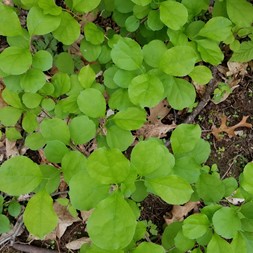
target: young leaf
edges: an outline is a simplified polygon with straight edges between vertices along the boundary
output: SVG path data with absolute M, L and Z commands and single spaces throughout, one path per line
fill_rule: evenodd
M 214 234 L 212 238 L 207 247 L 207 253 L 225 253 L 232 252 L 232 250 L 231 246 L 226 240 L 222 239 L 219 235 L 215 234 Z
M 57 72 L 52 78 L 52 83 L 54 87 L 54 91 L 52 95 L 55 97 L 59 97 L 64 94 L 65 94 L 69 91 L 71 86 L 70 79 L 69 75 L 65 73 Z
M 151 0 L 130 0 L 137 5 L 144 6 L 145 6 L 151 3 L 153 1 Z
M 96 75 L 94 71 L 90 66 L 91 65 L 87 65 L 81 68 L 79 73 L 78 75 L 78 79 L 83 88 L 90 88 L 95 81 L 96 77 Z
M 131 16 L 130 16 L 126 19 L 125 24 L 126 30 L 130 32 L 134 32 L 139 28 L 140 24 L 140 20 L 133 15 Z
M 85 37 L 87 41 L 94 45 L 99 45 L 103 43 L 104 39 L 104 34 L 101 29 L 98 26 L 91 22 L 90 22 L 86 24 L 85 23 L 84 29 Z
M 189 74 L 189 75 L 193 80 L 195 82 L 199 85 L 207 84 L 212 78 L 212 74 L 211 70 L 208 67 L 201 65 L 194 67 L 193 71 L 190 73 Z
M 56 16 L 60 15 L 62 11 L 62 8 L 56 5 L 55 1 L 53 0 L 38 0 L 38 6 L 43 10 L 44 14 L 48 14 Z
M 149 11 L 148 15 L 147 24 L 149 28 L 153 31 L 157 31 L 161 30 L 164 26 L 164 25 L 161 20 L 160 17 L 160 15 L 159 10 L 153 10 Z
M 69 152 L 69 151 L 65 144 L 62 142 L 58 140 L 54 140 L 52 141 L 48 141 L 44 149 L 44 153 L 47 159 L 51 162 L 56 163 L 60 163 L 65 154 Z
M 87 211 L 95 207 L 102 200 L 109 196 L 109 190 L 110 186 L 108 185 L 103 185 L 89 176 L 88 172 L 85 170 L 80 170 L 79 172 L 72 177 L 69 183 L 70 190 L 69 193 L 71 203 L 76 209 L 81 210 L 87 210 Z
M 19 94 L 13 91 L 8 89 L 9 88 L 5 88 L 2 92 L 2 94 L 1 95 L 3 100 L 9 105 L 16 108 L 22 109 L 23 107 Z
M 5 215 L 1 214 L 0 215 L 0 234 L 8 232 L 11 228 L 10 226 L 10 222 L 9 220 Z
M 16 218 L 21 213 L 22 207 L 20 203 L 16 201 L 13 201 L 9 204 L 8 209 L 8 213 L 12 216 Z
M 102 1 L 100 0 L 85 0 L 87 1 L 79 0 L 73 0 L 72 3 L 73 3 L 72 6 L 75 10 L 82 13 L 86 13 L 91 11 L 95 9 L 99 4 Z
M 55 57 L 54 62 L 55 65 L 58 69 L 61 72 L 69 74 L 73 74 L 74 72 L 74 68 L 75 68 L 73 59 L 71 55 L 72 54 L 70 54 L 66 52 L 63 52 L 61 53 Z
M 36 35 L 44 35 L 51 32 L 55 30 L 59 27 L 61 21 L 61 17 L 60 15 L 56 16 L 50 15 L 49 14 L 45 15 L 43 11 L 39 8 L 35 6 L 31 8 L 27 16 L 27 25 L 29 33 L 31 36 Z
M 26 137 L 25 142 L 25 146 L 28 147 L 32 150 L 37 150 L 41 148 L 45 145 L 46 141 L 45 140 L 41 134 L 42 133 L 34 132 L 36 133 L 32 133 Z
M 166 227 L 162 235 L 162 246 L 166 249 L 168 250 L 174 247 L 175 247 L 175 243 L 174 239 L 180 230 L 181 230 L 182 226 L 182 222 L 176 221 L 166 226 Z
M 176 2 L 168 0 L 163 2 L 160 5 L 160 18 L 163 23 L 168 27 L 174 30 L 179 30 L 187 21 L 188 17 L 188 13 L 186 8 L 183 4 Z
M 16 47 L 7 47 L 0 55 L 0 70 L 9 75 L 19 75 L 25 73 L 30 67 L 32 63 L 32 56 L 29 50 L 27 49 Z
M 190 239 L 196 239 L 202 237 L 208 230 L 210 223 L 208 217 L 204 214 L 195 214 L 191 215 L 183 221 L 182 231 L 184 235 L 185 236 Z
M 238 62 L 248 62 L 252 60 L 253 58 L 253 41 L 246 41 L 241 43 L 239 49 L 235 51 L 234 52 L 232 56 L 229 61 Z
M 140 68 L 143 60 L 143 56 L 142 51 L 139 44 L 135 41 L 133 39 L 127 38 L 120 38 L 118 42 L 116 43 L 112 49 L 111 54 L 112 61 L 114 62 L 116 66 L 122 69 L 127 70 L 135 70 Z
M 91 177 L 99 181 L 100 183 L 105 184 L 111 184 L 120 183 L 124 181 L 128 176 L 130 172 L 130 164 L 126 157 L 117 149 L 113 148 L 113 149 L 100 148 L 96 150 L 89 156 L 88 161 L 88 171 Z
M 165 253 L 165 251 L 163 247 L 154 243 L 148 242 L 143 242 L 139 244 L 133 251 L 133 253 L 144 253 L 148 252 L 157 253 Z
M 96 133 L 96 126 L 94 122 L 87 117 L 88 116 L 82 115 L 84 116 L 79 116 L 72 119 L 69 125 L 70 135 L 71 138 L 75 144 L 82 144 L 86 143 L 95 137 Z
M 77 103 L 80 110 L 88 116 L 94 118 L 104 117 L 106 109 L 106 104 L 105 99 L 101 93 L 101 92 L 96 89 L 92 88 L 88 88 L 80 93 L 80 94 L 77 98 Z
M 42 97 L 40 94 L 36 93 L 24 93 L 22 97 L 22 100 L 24 104 L 27 108 L 32 109 L 38 107 L 40 104 Z
M 9 106 L 5 106 L 7 107 L 0 108 L 0 122 L 5 126 L 15 126 L 15 125 L 21 116 L 22 114 L 22 110 Z
M 43 50 L 39 50 L 34 54 L 32 63 L 32 67 L 38 69 L 42 71 L 46 71 L 50 69 L 52 67 L 53 59 L 52 55 L 47 51 Z
M 90 237 L 93 243 L 102 249 L 111 250 L 124 249 L 131 241 L 135 233 L 136 223 L 135 217 L 132 210 L 121 194 L 117 192 L 115 192 L 104 200 L 99 203 L 89 218 L 87 224 L 87 230 Z
M 26 194 L 32 192 L 39 184 L 42 180 L 42 175 L 38 166 L 38 165 L 28 158 L 24 156 L 18 156 L 11 158 L 3 163 L 0 168 L 0 190 L 10 195 L 17 195 Z
M 96 60 L 99 56 L 101 52 L 102 49 L 101 45 L 94 45 L 87 41 L 83 39 L 81 42 L 80 49 L 80 51 L 85 59 L 90 62 L 92 62 Z
M 129 86 L 128 92 L 129 96 L 130 99 L 133 104 L 138 105 L 142 107 L 153 107 L 159 103 L 164 97 L 164 88 L 162 83 L 159 78 L 154 75 L 146 73 L 137 76 L 133 79 L 132 80 Z
M 157 194 L 160 197 L 166 202 L 170 204 L 176 205 L 180 205 L 186 203 L 190 199 L 193 192 L 193 191 L 189 183 L 183 179 L 179 177 L 174 175 L 170 175 L 162 178 L 146 179 L 145 184 L 150 192 Z
M 23 218 L 24 218 L 24 223 L 29 232 L 34 235 L 40 238 L 42 238 L 47 234 L 49 233 L 56 227 L 58 219 L 56 214 L 53 208 L 53 201 L 50 195 L 45 191 L 40 191 L 31 198 L 28 203 L 25 210 Z
M 163 55 L 160 61 L 160 69 L 166 73 L 167 74 L 177 76 L 184 76 L 189 74 L 194 68 L 195 62 L 196 64 L 197 57 L 196 53 L 192 47 L 188 46 L 176 46 L 167 50 Z M 173 3 L 175 2 L 170 2 Z
M 24 130 L 28 133 L 31 133 L 36 130 L 39 125 L 37 118 L 37 114 L 36 116 L 33 112 L 29 111 L 26 111 L 24 115 L 22 121 L 22 126 Z

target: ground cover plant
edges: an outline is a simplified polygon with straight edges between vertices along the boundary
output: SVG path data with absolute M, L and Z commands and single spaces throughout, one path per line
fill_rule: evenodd
M 215 80 L 219 66 L 225 60 L 234 63 L 247 63 L 253 59 L 253 7 L 251 1 L 239 0 L 208 1 L 204 0 L 131 0 L 125 1 L 113 0 L 68 0 L 64 1 L 42 0 L 14 0 L 0 2 L 0 35 L 6 39 L 7 44 L 0 54 L 0 75 L 2 84 L 0 118 L 2 139 L 19 142 L 27 149 L 38 152 L 43 159 L 38 164 L 26 155 L 13 156 L 3 162 L 0 168 L 0 231 L 3 235 L 0 239 L 1 245 L 10 240 L 7 233 L 11 231 L 13 221 L 20 219 L 32 236 L 42 239 L 56 228 L 60 218 L 56 210 L 55 205 L 64 207 L 74 219 L 91 211 L 85 223 L 86 240 L 79 252 L 97 253 L 150 252 L 156 253 L 169 252 L 177 253 L 190 252 L 198 253 L 253 252 L 253 221 L 252 212 L 253 184 L 252 180 L 253 166 L 251 162 L 245 166 L 239 178 L 221 176 L 216 165 L 205 165 L 210 153 L 210 144 L 201 137 L 201 128 L 189 119 L 181 124 L 163 124 L 160 119 L 164 110 L 197 112 L 199 107 L 197 90 L 201 87 L 213 90 L 213 102 L 218 103 L 233 90 L 227 83 Z M 193 203 L 194 208 L 189 209 L 181 220 L 171 219 L 159 234 L 155 225 L 141 218 L 142 202 L 149 196 L 154 196 L 174 207 L 185 207 Z M 224 131 L 233 136 L 236 127 L 253 127 L 245 118 L 235 127 L 227 127 L 225 117 L 220 128 L 212 129 L 218 139 Z

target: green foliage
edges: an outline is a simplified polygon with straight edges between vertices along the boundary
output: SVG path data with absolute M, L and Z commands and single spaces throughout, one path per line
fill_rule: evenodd
M 69 198 L 59 201 L 65 206 L 71 207 L 72 213 L 94 209 L 87 222 L 87 229 L 91 242 L 83 246 L 79 252 L 98 253 L 150 252 L 159 253 L 169 252 L 182 253 L 187 251 L 195 253 L 252 252 L 253 212 L 252 162 L 246 165 L 239 179 L 239 186 L 235 178 L 221 179 L 216 169 L 205 165 L 210 153 L 210 144 L 201 138 L 201 128 L 196 124 L 179 124 L 170 136 L 171 152 L 159 138 L 146 138 L 146 133 L 153 122 L 146 122 L 150 110 L 165 99 L 175 111 L 194 107 L 196 97 L 195 84 L 206 85 L 212 80 L 211 65 L 218 65 L 229 56 L 232 62 L 247 62 L 253 60 L 252 39 L 253 6 L 248 0 L 231 0 L 215 1 L 212 13 L 207 0 L 186 0 L 178 1 L 134 0 L 128 1 L 112 0 L 65 0 L 62 8 L 52 0 L 20 0 L 12 8 L 0 2 L 0 35 L 6 37 L 8 46 L 0 52 L 0 76 L 5 86 L 0 96 L 7 105 L 0 109 L 0 136 L 13 141 L 22 140 L 26 148 L 44 153 L 43 165 L 38 165 L 24 155 L 10 158 L 0 166 L 0 218 L 0 233 L 8 232 L 11 227 L 9 221 L 23 213 L 24 223 L 30 233 L 42 239 L 57 226 L 57 216 L 53 208 L 54 199 L 50 196 L 56 192 L 62 179 L 69 187 Z M 158 241 L 156 226 L 148 221 L 140 221 L 141 203 L 150 193 L 172 205 L 182 205 L 192 201 L 201 201 L 199 213 L 189 214 L 180 222 L 174 222 L 164 228 L 161 246 L 150 241 Z M 114 27 L 101 26 L 100 20 L 86 19 L 89 12 L 102 18 L 112 17 Z M 225 92 L 230 92 L 223 83 L 214 92 L 213 101 L 220 101 Z M 235 193 L 245 200 L 239 207 L 228 201 Z M 30 199 L 19 204 L 17 196 L 29 193 Z M 27 14 L 26 24 L 20 22 L 20 14 L 23 9 Z M 229 48 L 233 54 L 226 56 L 223 48 Z

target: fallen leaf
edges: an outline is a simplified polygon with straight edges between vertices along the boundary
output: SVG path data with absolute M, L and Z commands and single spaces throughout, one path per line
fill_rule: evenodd
M 168 103 L 167 100 L 164 100 L 159 103 L 159 104 L 154 107 L 150 109 L 150 114 L 148 118 L 148 122 L 150 123 L 154 123 L 159 122 L 167 115 L 168 115 L 171 109 L 171 108 L 168 107 Z
M 16 142 L 15 141 L 11 141 L 7 139 L 5 139 L 6 151 L 6 157 L 9 158 L 19 155 L 19 152 L 16 146 Z
M 83 221 L 86 222 L 92 213 L 94 209 L 92 209 L 88 211 L 81 211 L 81 216 Z
M 221 123 L 220 127 L 217 128 L 214 124 L 212 127 L 212 132 L 211 132 L 215 137 L 217 140 L 221 140 L 222 138 L 220 134 L 223 132 L 226 132 L 230 138 L 236 135 L 235 131 L 236 131 L 237 128 L 244 127 L 251 128 L 252 126 L 252 124 L 246 122 L 249 116 L 243 116 L 242 120 L 237 124 L 231 127 L 227 126 L 227 118 L 224 114 L 221 118 Z
M 231 76 L 233 75 L 237 77 L 239 75 L 243 77 L 244 76 L 248 73 L 247 72 L 248 63 L 231 62 L 227 62 L 227 65 L 229 70 L 226 74 L 227 76 Z
M 70 250 L 79 250 L 83 244 L 88 243 L 92 242 L 91 241 L 90 238 L 84 237 L 82 238 L 80 238 L 76 240 L 70 242 L 66 244 L 66 248 Z

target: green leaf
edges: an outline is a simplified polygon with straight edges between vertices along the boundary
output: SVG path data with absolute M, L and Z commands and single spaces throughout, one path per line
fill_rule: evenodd
M 240 211 L 245 217 L 249 219 L 253 219 L 253 215 L 252 210 L 253 206 L 253 202 L 249 202 L 244 204 L 243 204 L 240 209 Z
M 199 126 L 198 125 L 190 124 L 181 124 L 174 130 L 171 136 L 171 143 L 172 149 L 175 155 L 175 156 L 192 151 L 198 142 L 201 136 L 201 130 Z
M 36 116 L 33 112 L 29 111 L 26 111 L 24 115 L 22 121 L 22 126 L 24 130 L 28 133 L 31 133 L 37 129 L 39 125 L 37 118 L 37 114 Z
M 110 85 L 113 89 L 113 85 L 114 83 L 118 86 L 124 88 L 128 88 L 128 87 L 132 80 L 137 74 L 137 71 L 128 71 L 120 69 L 116 69 L 116 68 L 111 70 L 111 74 L 115 73 L 113 77 L 113 83 L 110 84 Z M 117 71 L 114 71 L 115 70 Z M 107 80 L 106 81 L 107 83 Z
M 14 127 L 9 127 L 11 128 L 7 128 L 6 131 L 6 138 L 11 141 L 15 141 L 19 139 L 22 139 L 22 137 L 19 130 Z
M 69 129 L 65 121 L 62 120 L 57 118 L 49 119 L 45 118 L 40 125 L 40 130 L 42 135 L 47 141 L 58 140 L 64 143 L 64 144 L 68 144 L 70 139 L 70 136 Z
M 36 93 L 24 93 L 22 97 L 22 100 L 24 104 L 27 108 L 32 109 L 38 107 L 40 104 L 42 97 L 40 94 Z
M 233 239 L 232 244 L 231 242 L 232 252 L 248 253 L 247 248 L 246 241 L 240 232 L 238 232 L 236 236 Z
M 166 1 L 165 1 L 160 4 L 160 18 L 163 23 L 168 27 L 174 30 L 178 30 L 187 22 L 188 16 L 188 12 L 186 8 L 183 4 L 176 2 L 168 0 Z
M 32 150 L 37 150 L 41 148 L 45 145 L 45 140 L 41 134 L 42 133 L 34 132 L 36 133 L 32 133 L 26 137 L 25 142 L 25 146 L 30 148 Z
M 7 41 L 9 45 L 9 46 L 13 47 L 11 46 L 17 47 L 24 48 L 28 49 L 30 46 L 30 36 L 27 30 L 23 29 L 22 28 L 21 34 L 16 36 L 9 36 L 7 37 Z
M 144 109 L 140 109 L 136 107 L 130 107 L 127 109 L 119 112 L 112 118 L 116 125 L 123 129 L 128 130 L 136 130 L 140 128 L 145 123 L 146 119 L 146 112 Z
M 14 108 L 10 106 L 5 106 L 7 107 L 0 108 L 0 122 L 5 126 L 15 126 L 15 125 L 21 116 L 22 114 L 22 110 L 15 108 Z
M 23 156 L 17 156 L 11 158 L 3 163 L 0 168 L 0 190 L 10 195 L 17 195 L 26 194 L 31 192 L 38 186 L 42 179 L 42 175 L 38 166 L 38 165 L 28 158 Z
M 248 27 L 252 26 L 253 18 L 253 8 L 252 3 L 249 2 L 245 0 L 227 0 L 226 3 L 226 5 L 227 13 L 231 21 L 237 25 L 239 27 Z
M 156 172 L 161 170 L 165 170 L 167 174 L 160 176 L 165 176 L 169 174 L 175 163 L 174 157 L 170 154 L 168 150 L 163 148 L 165 147 L 156 139 L 152 139 L 152 138 L 145 141 L 141 141 L 136 145 L 132 151 L 131 156 L 131 161 L 132 165 L 134 165 L 136 169 L 138 174 L 142 176 L 148 176 L 152 175 L 153 172 Z
M 132 2 L 136 4 L 141 6 L 145 6 L 151 3 L 153 1 L 151 0 L 131 0 Z
M 221 180 L 214 175 L 206 174 L 201 174 L 198 181 L 196 184 L 197 194 L 198 192 L 199 197 L 203 199 L 205 203 L 216 202 L 220 201 L 224 196 L 225 192 L 225 187 Z M 212 194 L 209 193 L 211 192 Z
M 51 162 L 56 163 L 60 163 L 65 154 L 69 152 L 68 148 L 66 146 L 63 142 L 56 140 L 52 140 L 54 141 L 48 141 L 44 149 L 44 153 L 46 158 Z
M 137 76 L 133 79 L 132 80 L 129 86 L 128 92 L 129 96 L 130 99 L 133 104 L 138 105 L 142 107 L 153 107 L 159 103 L 164 97 L 164 88 L 162 83 L 159 78 L 154 75 L 146 73 Z
M 69 91 L 71 87 L 70 78 L 68 74 L 59 72 L 53 76 L 51 80 L 54 87 L 54 91 L 53 96 L 56 97 L 60 97 L 60 96 L 65 94 Z
M 184 220 L 182 228 L 183 235 L 190 239 L 196 239 L 202 237 L 208 230 L 210 223 L 208 217 L 204 214 L 202 214 L 198 213 L 200 214 L 195 214 L 191 215 Z
M 205 37 L 218 42 L 224 41 L 231 35 L 232 23 L 230 20 L 224 17 L 214 17 L 210 19 L 199 32 L 198 35 L 204 37 Z
M 10 231 L 11 228 L 9 219 L 4 215 L 2 214 L 0 214 L 0 234 L 5 233 L 9 231 Z
M 44 14 L 48 14 L 56 16 L 60 15 L 62 11 L 62 8 L 56 5 L 55 1 L 53 0 L 38 0 L 37 3 L 38 1 L 38 6 L 42 9 Z
M 80 110 L 88 116 L 94 118 L 99 118 L 104 116 L 105 115 L 106 107 L 106 103 L 105 99 L 101 93 L 101 92 L 96 89 L 92 88 L 88 88 L 80 93 L 80 94 L 77 98 L 77 103 Z
M 189 15 L 188 20 L 192 20 L 192 18 L 200 14 L 202 10 L 207 10 L 209 6 L 209 1 L 207 0 L 182 0 L 182 4 L 187 8 L 188 12 Z
M 42 71 L 46 71 L 50 69 L 52 67 L 53 59 L 52 55 L 47 51 L 43 50 L 39 50 L 34 54 L 32 63 L 32 67 L 38 69 Z
M 74 72 L 74 62 L 72 56 L 68 53 L 66 52 L 62 52 L 55 57 L 54 62 L 55 65 L 58 69 L 61 72 L 69 74 L 73 74 Z
M 64 179 L 68 184 L 69 182 L 73 176 L 75 176 L 80 171 L 86 170 L 87 168 L 87 160 L 85 156 L 81 153 L 77 151 L 71 151 L 64 155 L 64 156 L 61 163 Z
M 21 100 L 18 93 L 15 92 L 10 90 L 7 88 L 5 88 L 2 92 L 1 97 L 2 95 L 2 98 L 7 104 L 12 106 L 13 107 L 17 108 L 22 109 L 23 107 Z
M 96 60 L 99 56 L 101 52 L 102 49 L 101 45 L 94 45 L 87 41 L 83 39 L 81 42 L 80 49 L 80 51 L 85 59 L 90 62 L 92 62 Z
M 114 7 L 118 12 L 123 13 L 128 13 L 132 11 L 133 9 L 134 4 L 133 3 L 132 1 L 126 1 L 122 2 L 121 0 L 114 0 Z
M 0 30 L 0 35 L 7 36 L 17 36 L 22 34 L 22 30 L 18 16 L 15 11 L 11 7 L 4 4 L 0 3 L 0 21 L 1 25 Z
M 90 237 L 93 243 L 97 246 L 103 249 L 110 250 L 124 249 L 131 241 L 135 233 L 136 223 L 135 217 L 132 210 L 121 194 L 116 192 L 104 200 L 99 203 L 89 218 L 87 224 L 87 230 Z
M 193 71 L 190 73 L 189 74 L 189 75 L 193 80 L 195 82 L 199 85 L 207 84 L 212 78 L 212 74 L 211 70 L 208 67 L 201 65 L 194 67 Z
M 24 218 L 24 223 L 29 232 L 34 235 L 42 239 L 43 237 L 52 231 L 56 227 L 58 220 L 57 216 L 53 208 L 53 201 L 49 194 L 45 191 L 41 191 L 34 195 L 29 201 L 26 207 L 23 218 Z
M 172 175 L 161 178 L 147 179 L 146 178 L 145 185 L 147 186 L 148 190 L 162 198 L 163 200 L 169 204 L 178 205 L 184 204 L 185 203 L 190 200 L 193 191 L 189 183 L 183 179 L 175 175 Z
M 133 39 L 127 38 L 120 38 L 118 42 L 113 47 L 111 52 L 111 56 L 112 60 L 116 66 L 122 69 L 127 70 L 135 70 L 140 68 L 143 60 L 143 56 L 142 51 L 139 44 L 135 41 Z
M 170 42 L 175 46 L 183 46 L 187 45 L 188 41 L 188 38 L 183 31 L 179 30 L 180 31 L 175 31 L 171 29 L 168 29 L 167 32 L 167 34 L 169 37 Z
M 58 28 L 61 22 L 61 16 L 45 15 L 43 11 L 39 8 L 35 6 L 31 8 L 27 16 L 27 25 L 29 33 L 31 36 L 34 35 L 44 35 L 48 33 L 52 32 Z
M 104 39 L 104 34 L 100 27 L 91 22 L 85 24 L 84 29 L 85 37 L 87 41 L 94 45 L 99 45 L 103 43 Z
M 225 192 L 224 196 L 227 197 L 231 196 L 235 191 L 238 187 L 238 185 L 237 180 L 233 177 L 227 177 L 229 178 L 225 178 L 223 181 L 224 186 L 225 184 Z
M 144 253 L 148 252 L 157 253 L 165 253 L 165 251 L 163 247 L 154 243 L 148 242 L 143 242 L 139 244 L 133 251 L 133 253 Z
M 201 56 L 201 57 L 204 61 L 209 63 L 213 65 L 217 65 L 221 63 L 223 61 L 224 57 L 223 53 L 220 48 L 217 42 L 211 40 L 205 39 L 201 39 L 203 40 L 197 40 L 197 48 Z
M 176 221 L 172 223 L 171 223 L 167 226 L 166 227 L 162 235 L 162 246 L 166 249 L 168 250 L 174 247 L 175 247 L 175 242 L 174 240 L 176 236 L 181 229 L 182 225 L 182 222 Z
M 0 70 L 9 75 L 19 75 L 25 73 L 30 67 L 32 63 L 32 56 L 29 50 L 27 49 L 16 47 L 7 47 L 0 55 Z
M 127 89 L 117 89 L 116 91 L 112 93 L 109 99 L 109 107 L 112 109 L 123 110 L 128 108 L 134 106 L 131 102 L 129 98 L 128 91 Z
M 19 217 L 18 216 L 21 212 L 22 208 L 20 203 L 19 205 L 19 202 L 15 201 L 13 201 L 9 204 L 8 208 L 8 212 L 11 216 L 15 217 Z
M 123 129 L 119 127 L 116 125 L 111 125 L 107 127 L 106 141 L 109 147 L 112 148 L 116 148 L 120 150 L 120 151 L 124 151 L 133 143 L 134 139 L 134 138 L 131 132 Z
M 148 43 L 149 44 L 144 45 L 143 49 L 144 61 L 150 66 L 155 68 L 159 67 L 160 61 L 160 60 L 167 50 L 167 48 L 165 44 L 160 40 L 153 40 Z
M 126 157 L 117 149 L 113 148 L 113 149 L 100 148 L 96 150 L 89 156 L 88 161 L 88 171 L 91 177 L 99 181 L 100 183 L 105 184 L 111 184 L 120 183 L 124 181 L 129 175 L 130 171 L 130 164 Z
M 167 50 L 162 57 L 160 61 L 160 69 L 166 73 L 167 74 L 177 76 L 184 76 L 189 74 L 194 68 L 195 62 L 196 64 L 197 57 L 196 53 L 192 47 L 188 46 L 176 46 Z
M 182 231 L 181 229 L 175 237 L 174 242 L 175 240 L 175 245 L 176 249 L 177 249 L 181 252 L 186 252 L 193 248 L 195 243 L 195 240 L 190 239 L 184 236 L 183 232 Z
M 76 145 L 86 143 L 94 138 L 96 134 L 96 126 L 94 122 L 87 117 L 88 116 L 82 115 L 84 116 L 79 116 L 72 119 L 69 125 L 70 135 L 71 138 Z
M 96 207 L 97 204 L 102 200 L 109 196 L 109 190 L 110 186 L 108 185 L 102 185 L 97 181 L 90 177 L 87 171 L 85 170 L 80 170 L 79 172 L 72 177 L 69 183 L 70 190 L 69 193 L 71 203 L 76 209 L 81 210 L 89 210 Z
M 132 193 L 131 198 L 133 200 L 136 202 L 140 202 L 144 200 L 148 195 L 147 189 L 143 181 L 137 181 L 136 180 L 135 185 L 136 190 Z
M 99 4 L 102 1 L 100 0 L 84 0 L 86 1 L 80 0 L 72 0 L 73 4 L 72 8 L 73 7 L 76 11 L 83 13 L 86 13 L 91 11 L 95 9 Z
M 78 79 L 83 88 L 90 88 L 95 81 L 96 77 L 96 75 L 94 71 L 90 66 L 91 65 L 87 65 L 81 68 L 79 73 L 78 75 Z
M 170 82 L 166 83 L 165 86 L 166 93 L 168 102 L 174 109 L 181 110 L 187 107 L 193 106 L 196 96 L 195 90 L 192 84 L 187 81 L 183 79 L 169 77 Z
M 149 11 L 148 15 L 147 24 L 149 28 L 153 31 L 157 31 L 161 30 L 164 26 L 164 25 L 160 19 L 160 15 L 159 10 L 152 10 L 150 11 Z
M 52 111 L 55 107 L 55 103 L 53 99 L 49 98 L 44 98 L 41 103 L 41 107 L 46 111 Z
M 130 16 L 126 19 L 125 24 L 126 30 L 130 32 L 134 32 L 139 28 L 140 24 L 140 20 L 133 15 Z
M 232 252 L 232 249 L 230 244 L 219 236 L 220 235 L 214 234 L 212 238 L 207 247 L 207 253 L 225 253 Z
M 238 62 L 248 62 L 252 60 L 253 58 L 253 41 L 246 41 L 241 43 L 239 49 L 233 52 L 233 54 L 229 61 Z
M 240 182 L 240 186 L 246 191 L 252 195 L 253 193 L 253 183 L 251 179 L 253 175 L 253 163 L 248 163 L 245 167 L 242 174 L 241 175 L 240 180 L 239 178 Z

